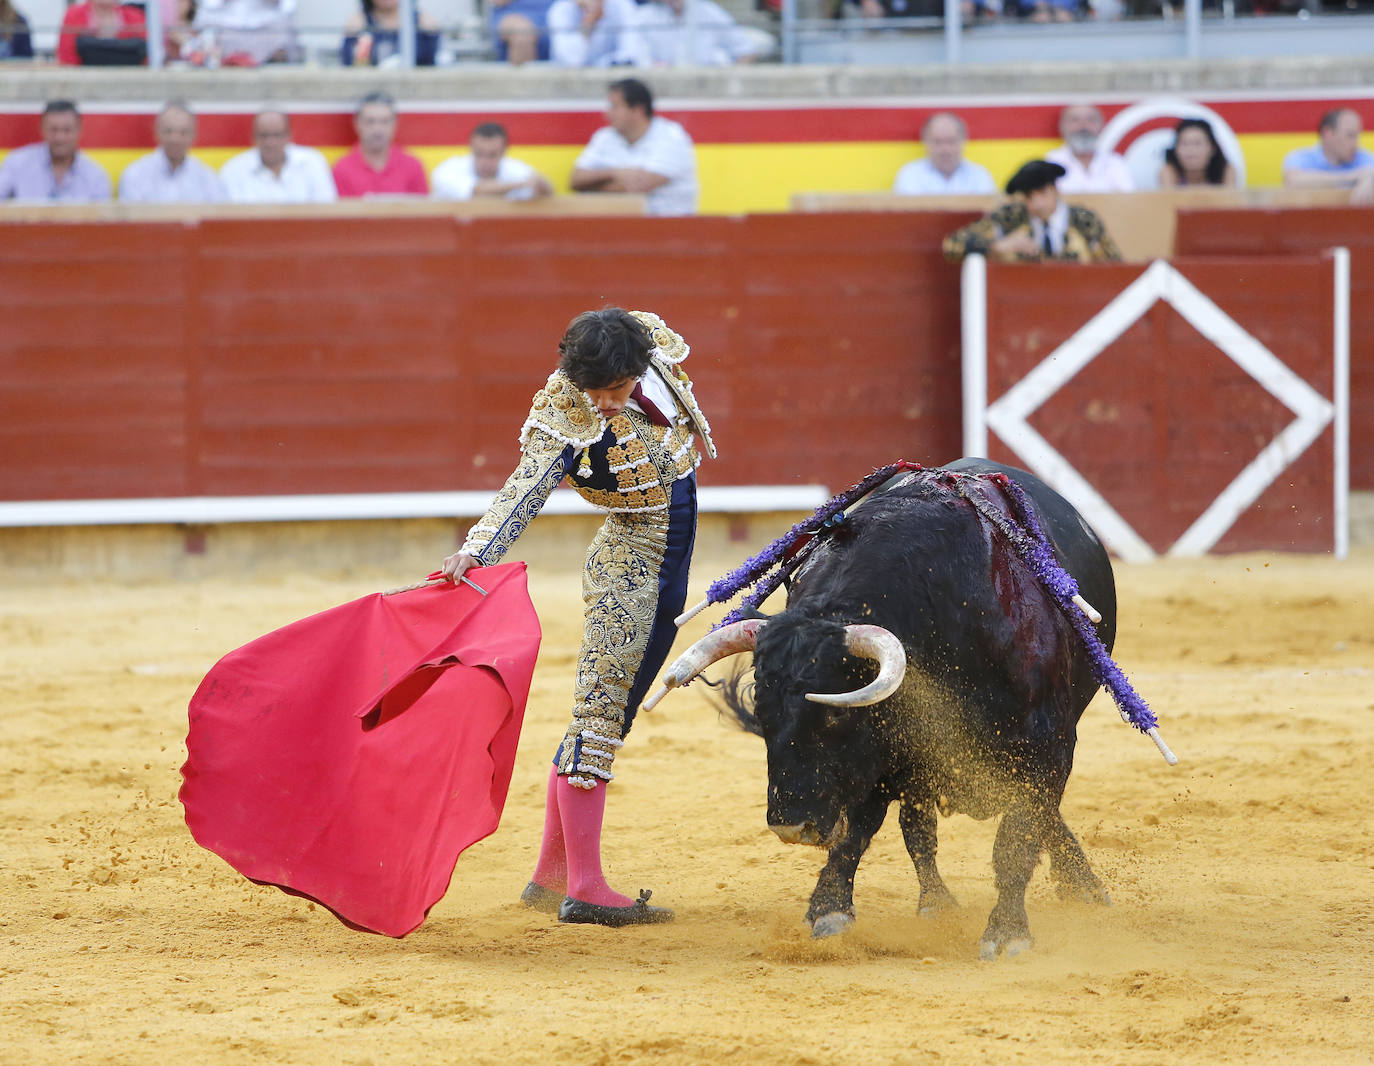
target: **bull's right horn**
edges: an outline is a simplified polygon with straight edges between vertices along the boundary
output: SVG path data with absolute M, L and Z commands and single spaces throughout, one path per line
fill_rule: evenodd
M 644 710 L 651 710 L 671 689 L 687 683 L 712 664 L 730 655 L 753 650 L 759 632 L 767 619 L 747 619 L 723 627 L 707 635 L 693 645 L 671 664 L 664 676 L 662 686 L 641 704 Z
M 855 691 L 846 693 L 807 693 L 806 698 L 813 702 L 836 706 L 855 707 L 870 706 L 882 701 L 897 691 L 903 681 L 906 665 L 906 653 L 901 641 L 890 631 L 878 625 L 851 625 L 846 626 L 845 646 L 848 651 L 876 661 L 879 665 L 879 673 L 873 682 Z

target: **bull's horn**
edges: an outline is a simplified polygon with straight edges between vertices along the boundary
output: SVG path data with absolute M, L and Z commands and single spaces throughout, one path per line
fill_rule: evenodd
M 767 619 L 747 619 L 723 627 L 710 633 L 694 644 L 669 666 L 661 685 L 642 705 L 645 710 L 651 710 L 671 689 L 687 683 L 712 664 L 730 655 L 753 650 L 758 633 Z
M 847 650 L 861 656 L 875 660 L 879 665 L 879 674 L 875 680 L 861 689 L 847 693 L 809 693 L 806 697 L 809 701 L 836 706 L 857 707 L 874 705 L 892 695 L 900 686 L 903 680 L 906 666 L 905 650 L 899 639 L 887 629 L 874 625 L 847 625 L 845 643 Z

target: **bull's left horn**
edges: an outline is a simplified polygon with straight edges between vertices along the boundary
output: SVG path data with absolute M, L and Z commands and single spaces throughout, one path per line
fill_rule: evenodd
M 694 644 L 670 665 L 663 678 L 662 685 L 642 705 L 644 710 L 651 710 L 671 689 L 689 682 L 708 666 L 730 655 L 753 650 L 758 633 L 767 619 L 747 619 L 723 627 L 709 634 Z
M 854 707 L 870 706 L 887 698 L 899 688 L 903 680 L 906 666 L 905 650 L 899 639 L 887 629 L 874 625 L 847 625 L 845 643 L 847 650 L 863 657 L 875 660 L 879 665 L 879 673 L 873 682 L 858 690 L 847 693 L 808 693 L 806 698 L 813 702 L 837 706 Z

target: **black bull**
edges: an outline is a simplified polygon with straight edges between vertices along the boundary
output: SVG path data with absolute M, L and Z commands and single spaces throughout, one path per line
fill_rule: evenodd
M 1062 894 L 1106 902 L 1106 894 L 1058 809 L 1073 763 L 1077 722 L 1098 687 L 1086 649 L 1032 570 L 966 499 L 927 475 L 892 480 L 817 541 L 789 584 L 787 608 L 755 629 L 753 690 L 737 682 L 725 686 L 727 704 L 745 728 L 763 737 L 768 754 L 768 824 L 782 839 L 830 849 L 805 917 L 818 937 L 843 931 L 853 921 L 853 886 L 857 865 L 894 801 L 899 804 L 901 829 L 920 883 L 919 912 L 928 915 L 957 904 L 936 869 L 937 814 L 1002 815 L 992 855 L 998 897 L 979 947 L 984 958 L 1019 952 L 1031 943 L 1024 898 L 1027 884 L 1043 850 Z M 1010 474 L 1029 496 L 1064 568 L 1078 581 L 1082 596 L 1103 615 L 1096 630 L 1109 651 L 1115 640 L 1117 600 L 1110 561 L 1099 540 L 1067 501 L 1031 474 L 984 460 L 964 459 L 945 467 L 953 472 Z M 852 693 L 874 680 L 873 660 L 846 648 L 847 625 L 879 626 L 896 636 L 905 650 L 905 676 L 895 693 L 868 706 L 831 706 L 808 699 L 808 693 Z M 985 481 L 989 500 L 1002 495 Z

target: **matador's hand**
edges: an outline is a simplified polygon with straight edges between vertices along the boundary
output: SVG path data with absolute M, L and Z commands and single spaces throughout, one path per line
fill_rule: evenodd
M 470 569 L 481 565 L 475 558 L 465 552 L 459 551 L 445 558 L 440 571 L 447 580 L 457 582 Z

